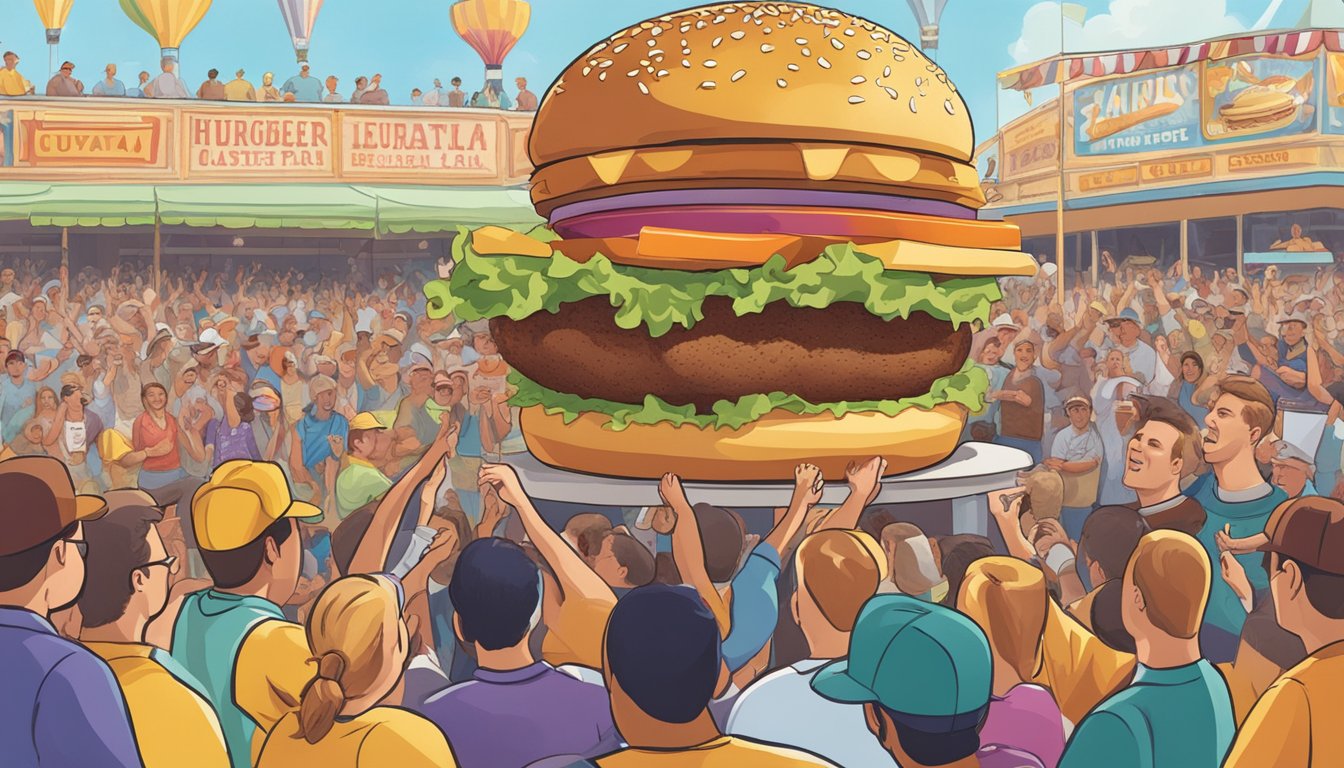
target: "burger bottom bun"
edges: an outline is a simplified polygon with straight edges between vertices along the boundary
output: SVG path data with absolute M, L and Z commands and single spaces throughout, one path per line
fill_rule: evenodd
M 876 412 L 851 413 L 837 418 L 829 414 L 801 415 L 778 409 L 738 429 L 704 429 L 670 424 L 632 425 L 618 432 L 605 428 L 606 416 L 588 412 L 567 425 L 561 415 L 547 414 L 541 405 L 523 409 L 520 424 L 529 450 L 537 459 L 550 466 L 597 475 L 654 479 L 671 472 L 691 481 L 792 481 L 796 464 L 815 463 L 829 480 L 841 480 L 849 463 L 881 455 L 887 462 L 886 475 L 896 475 L 928 467 L 948 457 L 956 449 L 967 414 L 961 405 L 943 404 L 929 410 L 910 408 L 892 417 Z

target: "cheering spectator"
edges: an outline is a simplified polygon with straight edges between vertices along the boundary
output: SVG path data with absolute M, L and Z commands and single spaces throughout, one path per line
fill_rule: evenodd
M 261 89 L 257 93 L 258 101 L 265 102 L 279 102 L 283 100 L 281 93 L 274 85 L 274 74 L 270 72 L 265 72 L 263 76 Z
M 410 632 L 401 614 L 403 608 L 401 584 L 385 576 L 351 576 L 331 584 L 317 600 L 307 622 L 307 644 L 316 663 L 316 671 L 303 690 L 298 711 L 286 714 L 269 734 L 257 760 L 258 768 L 300 765 L 405 766 L 412 768 L 454 768 L 457 764 L 443 734 L 432 723 L 408 711 L 391 706 L 379 706 L 399 684 L 409 655 Z
M 888 562 L 889 576 L 878 587 L 878 594 L 902 593 L 932 602 L 940 603 L 947 597 L 948 581 L 942 573 L 931 541 L 920 528 L 910 523 L 898 522 L 885 525 L 880 532 L 880 543 Z
M 282 94 L 293 95 L 293 100 L 298 102 L 315 103 L 322 101 L 322 84 L 315 78 L 310 75 L 310 65 L 305 61 L 301 66 L 298 74 L 288 79 L 280 89 Z
M 450 82 L 452 86 L 452 90 L 448 92 L 446 106 L 459 108 L 467 105 L 467 94 L 461 89 L 462 79 L 459 77 L 453 77 Z
M 1061 768 L 1102 764 L 1145 765 L 1221 766 L 1236 729 L 1231 701 L 1225 681 L 1201 655 L 1199 633 L 1210 586 L 1210 562 L 1197 541 L 1177 531 L 1155 531 L 1141 539 L 1124 575 L 1122 607 L 1125 627 L 1135 639 L 1140 667 L 1129 687 L 1102 702 L 1079 723 L 1060 762 Z
M 45 94 L 50 97 L 78 97 L 84 95 L 84 84 L 72 76 L 75 66 L 71 61 L 65 61 L 57 72 L 47 84 Z
M 1206 522 L 1206 514 L 1199 502 L 1186 496 L 1182 491 L 1182 482 L 1194 475 L 1199 466 L 1200 433 L 1193 419 L 1174 402 L 1166 398 L 1137 396 L 1133 399 L 1139 404 L 1139 425 L 1129 442 L 1122 484 L 1137 494 L 1137 501 L 1128 505 L 1142 514 L 1152 529 L 1173 529 L 1198 537 Z
M 105 79 L 96 82 L 91 92 L 91 96 L 112 97 L 123 97 L 128 94 L 123 83 L 117 79 L 117 66 L 110 62 L 105 68 Z
M 326 92 L 321 100 L 325 103 L 340 103 L 344 102 L 344 98 L 338 92 L 339 79 L 334 75 L 329 75 L 325 81 Z
M 346 465 L 337 476 L 335 484 L 335 501 L 339 517 L 343 519 L 360 507 L 381 497 L 394 483 L 378 468 L 377 463 L 385 457 L 390 440 L 387 429 L 373 414 L 365 412 L 358 415 L 349 423 L 347 451 L 345 455 Z
M 194 689 L 202 686 L 165 652 L 145 643 L 148 625 L 168 608 L 170 579 L 183 563 L 168 553 L 157 529 L 164 515 L 147 498 L 137 503 L 114 505 L 103 518 L 85 522 L 84 535 L 88 546 L 86 583 L 78 603 L 82 621 L 80 641 L 109 664 L 125 695 L 137 744 L 147 768 L 169 768 L 188 764 L 208 768 L 228 768 L 230 761 L 215 710 Z
M 178 63 L 173 59 L 165 56 L 161 61 L 161 73 L 149 85 L 146 96 L 162 99 L 188 99 L 190 95 L 182 81 L 175 72 Z
M 28 90 L 27 82 L 17 70 L 17 65 L 20 59 L 14 51 L 6 51 L 3 55 L 3 67 L 0 67 L 0 95 L 7 96 L 23 96 L 27 94 Z M 454 83 L 456 91 L 456 85 L 460 84 L 460 79 L 455 79 Z
M 1061 522 L 1070 537 L 1076 539 L 1081 535 L 1083 523 L 1097 500 L 1103 455 L 1103 446 L 1100 434 L 1092 423 L 1092 403 L 1086 395 L 1076 395 L 1065 402 L 1064 409 L 1070 424 L 1055 436 L 1049 456 L 1043 463 L 1046 467 L 1059 473 L 1063 482 L 1063 507 L 1061 511 Z
M 606 634 L 604 675 L 610 696 L 610 711 L 627 747 L 598 761 L 600 768 L 651 768 L 710 764 L 753 766 L 759 768 L 823 766 L 831 764 L 796 750 L 762 744 L 737 736 L 723 736 L 707 709 L 716 689 L 722 667 L 718 621 L 694 589 L 686 587 L 654 584 L 634 590 L 617 604 L 611 615 Z
M 252 83 L 245 79 L 245 70 L 240 68 L 236 73 L 235 79 L 224 85 L 225 100 L 233 102 L 254 102 L 258 100 L 255 88 Z
M 519 111 L 528 112 L 536 112 L 538 105 L 538 100 L 537 95 L 527 89 L 528 80 L 525 78 L 520 77 L 515 79 L 515 83 L 518 90 L 518 94 L 515 100 L 515 109 Z
M 149 71 L 141 71 L 138 76 L 138 84 L 134 87 L 127 89 L 126 96 L 136 98 L 141 98 L 149 96 L 146 92 L 149 89 L 150 77 Z
M 829 661 L 847 656 L 851 633 L 863 603 L 875 593 L 883 575 L 883 557 L 872 537 L 857 531 L 825 530 L 806 537 L 798 549 L 795 561 L 798 585 L 789 609 L 807 639 L 809 658 L 758 679 L 736 699 L 725 730 L 732 735 L 799 748 L 843 766 L 880 765 L 890 759 L 870 737 L 861 706 L 833 702 L 814 691 L 810 684 L 815 673 Z
M 387 91 L 383 89 L 381 85 L 382 79 L 381 74 L 376 74 L 369 80 L 367 89 L 363 89 L 358 98 L 358 103 L 366 105 L 380 105 L 385 106 L 391 103 Z
M 1035 464 L 1041 461 L 1041 441 L 1043 434 L 1045 407 L 1044 389 L 1041 381 L 1033 372 L 1036 354 L 1034 341 L 1023 339 L 1013 343 L 1014 367 L 1008 374 L 1000 390 L 988 394 L 987 398 L 999 403 L 999 437 L 1002 444 L 1021 449 L 1030 455 Z
M 196 96 L 198 99 L 222 101 L 227 100 L 227 94 L 225 85 L 218 80 L 219 70 L 211 68 L 208 72 L 208 77 L 198 89 Z
M 15 765 L 105 766 L 120 768 L 139 768 L 142 763 L 121 690 L 107 664 L 82 645 L 57 635 L 49 616 L 75 602 L 85 584 L 87 544 L 82 536 L 83 523 L 103 516 L 107 507 L 100 497 L 77 495 L 67 471 L 57 459 L 44 457 L 19 457 L 0 462 L 0 517 L 7 535 L 0 537 L 0 671 L 7 692 L 0 699 L 0 751 Z

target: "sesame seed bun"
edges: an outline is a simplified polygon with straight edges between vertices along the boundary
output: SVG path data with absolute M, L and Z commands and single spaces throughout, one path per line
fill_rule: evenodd
M 709 6 L 666 15 L 620 31 L 573 62 L 549 90 L 536 117 L 528 151 L 535 166 L 533 196 L 540 212 L 596 194 L 622 192 L 624 182 L 648 186 L 654 176 L 684 188 L 709 179 L 751 181 L 754 186 L 783 186 L 925 195 L 974 207 L 984 204 L 976 175 L 969 163 L 974 142 L 972 120 L 963 100 L 941 68 L 899 35 L 864 19 L 815 5 L 781 2 L 745 2 Z M 731 164 L 725 165 L 723 147 L 732 146 Z

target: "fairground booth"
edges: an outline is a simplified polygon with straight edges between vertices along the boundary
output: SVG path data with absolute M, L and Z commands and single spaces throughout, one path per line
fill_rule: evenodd
M 1344 29 L 1308 28 L 1203 41 L 1176 47 L 1060 57 L 999 73 L 1000 86 L 1029 96 L 1033 89 L 1057 84 L 1063 94 L 1008 123 L 977 151 L 982 184 L 990 203 L 984 214 L 1020 225 L 1025 249 L 1045 261 L 1061 263 L 1061 283 L 1072 287 L 1077 274 L 1094 281 L 1108 253 L 1118 267 L 1152 265 L 1165 269 L 1178 262 L 1203 270 L 1236 268 L 1252 274 L 1273 263 L 1288 271 L 1313 270 L 1344 250 Z
M 200 270 L 229 271 L 228 264 L 263 260 L 299 271 L 334 270 L 347 275 L 351 262 L 371 278 L 381 266 L 429 265 L 448 254 L 456 229 L 491 224 L 528 229 L 539 224 L 524 186 L 531 170 L 525 147 L 532 114 L 494 110 L 115 99 L 29 99 L 0 99 L 0 266 L 27 260 L 46 266 L 63 259 L 73 272 L 93 264 L 105 274 L 117 263 L 152 263 L 172 273 Z

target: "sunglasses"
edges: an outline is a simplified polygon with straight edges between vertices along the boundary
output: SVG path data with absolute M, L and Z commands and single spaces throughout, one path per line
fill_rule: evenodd
M 88 549 L 88 543 L 86 540 L 78 539 L 64 539 L 64 542 L 74 546 L 81 558 L 87 557 Z

